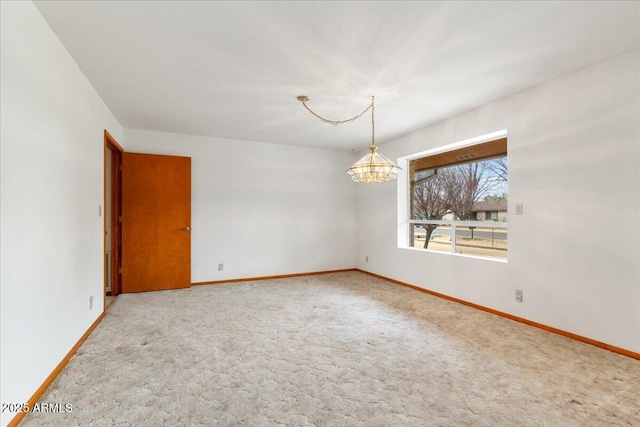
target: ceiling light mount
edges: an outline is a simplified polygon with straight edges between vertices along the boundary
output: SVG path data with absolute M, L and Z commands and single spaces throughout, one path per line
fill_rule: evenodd
M 375 105 L 375 97 L 371 96 L 371 103 L 359 114 L 346 120 L 329 120 L 319 115 L 309 108 L 306 103 L 310 98 L 305 95 L 300 95 L 297 98 L 312 115 L 324 122 L 336 125 L 352 122 L 356 120 L 371 109 L 371 122 L 372 128 L 370 152 L 349 168 L 346 172 L 354 182 L 373 183 L 377 183 L 386 182 L 397 178 L 397 173 L 401 169 L 399 166 L 380 154 L 376 152 L 377 148 L 375 144 L 375 121 L 374 117 Z

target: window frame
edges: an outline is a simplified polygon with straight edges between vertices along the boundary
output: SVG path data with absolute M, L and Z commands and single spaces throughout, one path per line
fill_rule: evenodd
M 409 192 L 411 185 L 411 175 L 409 167 L 412 160 L 435 155 L 458 149 L 481 144 L 509 136 L 507 129 L 497 131 L 460 141 L 398 158 L 398 165 L 402 168 L 399 172 L 397 179 L 397 248 L 405 249 L 427 253 L 434 253 L 486 260 L 497 262 L 507 263 L 509 259 L 450 252 L 445 252 L 427 249 L 415 248 L 411 246 L 410 237 L 410 227 L 417 223 L 435 223 L 443 221 L 449 224 L 453 222 L 457 225 L 463 227 L 468 227 L 468 221 L 434 220 L 417 220 L 411 219 L 411 202 Z M 488 221 L 473 221 L 473 225 L 480 226 L 483 222 L 490 223 L 492 227 L 508 229 L 506 222 L 490 220 Z M 452 246 L 455 251 L 455 245 Z

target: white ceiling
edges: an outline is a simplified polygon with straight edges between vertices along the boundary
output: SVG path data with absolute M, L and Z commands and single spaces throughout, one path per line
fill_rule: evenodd
M 369 103 L 371 94 L 376 96 L 376 139 L 378 143 L 636 48 L 640 47 L 640 2 L 548 2 L 402 2 L 398 1 L 306 2 L 266 1 L 262 2 L 150 1 L 35 1 L 37 7 L 124 128 L 140 129 L 345 150 L 366 148 L 370 141 L 370 118 L 366 116 L 353 123 L 334 127 L 311 116 L 296 98 L 299 94 L 311 97 L 308 105 L 326 118 L 341 119 L 358 114 Z

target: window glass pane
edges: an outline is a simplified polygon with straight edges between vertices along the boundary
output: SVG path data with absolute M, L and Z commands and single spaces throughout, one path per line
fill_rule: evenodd
M 455 246 L 456 252 L 465 254 L 501 258 L 507 258 L 507 228 L 475 227 L 467 227 L 457 226 L 455 236 Z
M 506 146 L 506 138 L 503 139 L 412 160 L 409 165 L 410 187 L 410 219 L 424 221 L 432 220 L 445 222 L 445 224 L 413 224 L 410 228 L 411 247 L 507 259 L 507 252 L 508 186 Z M 469 227 L 469 221 L 495 221 L 499 227 Z M 456 235 L 451 232 L 454 225 L 457 230 Z

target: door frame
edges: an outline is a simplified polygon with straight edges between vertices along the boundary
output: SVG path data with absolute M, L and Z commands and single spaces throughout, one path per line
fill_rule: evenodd
M 121 171 L 123 147 L 104 129 L 104 189 L 103 194 L 105 210 L 104 223 L 103 246 L 103 253 L 106 253 L 107 226 L 107 221 L 110 221 L 111 227 L 111 234 L 110 238 L 111 242 L 112 254 L 110 270 L 111 284 L 110 296 L 118 296 L 121 292 L 121 277 L 119 271 L 122 264 L 121 259 L 122 248 L 121 225 L 120 219 L 122 212 L 122 173 Z M 106 218 L 107 194 L 107 154 L 106 150 L 110 150 L 112 155 L 111 166 L 111 200 L 110 198 L 111 213 L 110 218 Z M 107 292 L 106 288 L 107 270 L 106 258 L 104 261 L 104 284 L 105 306 Z

